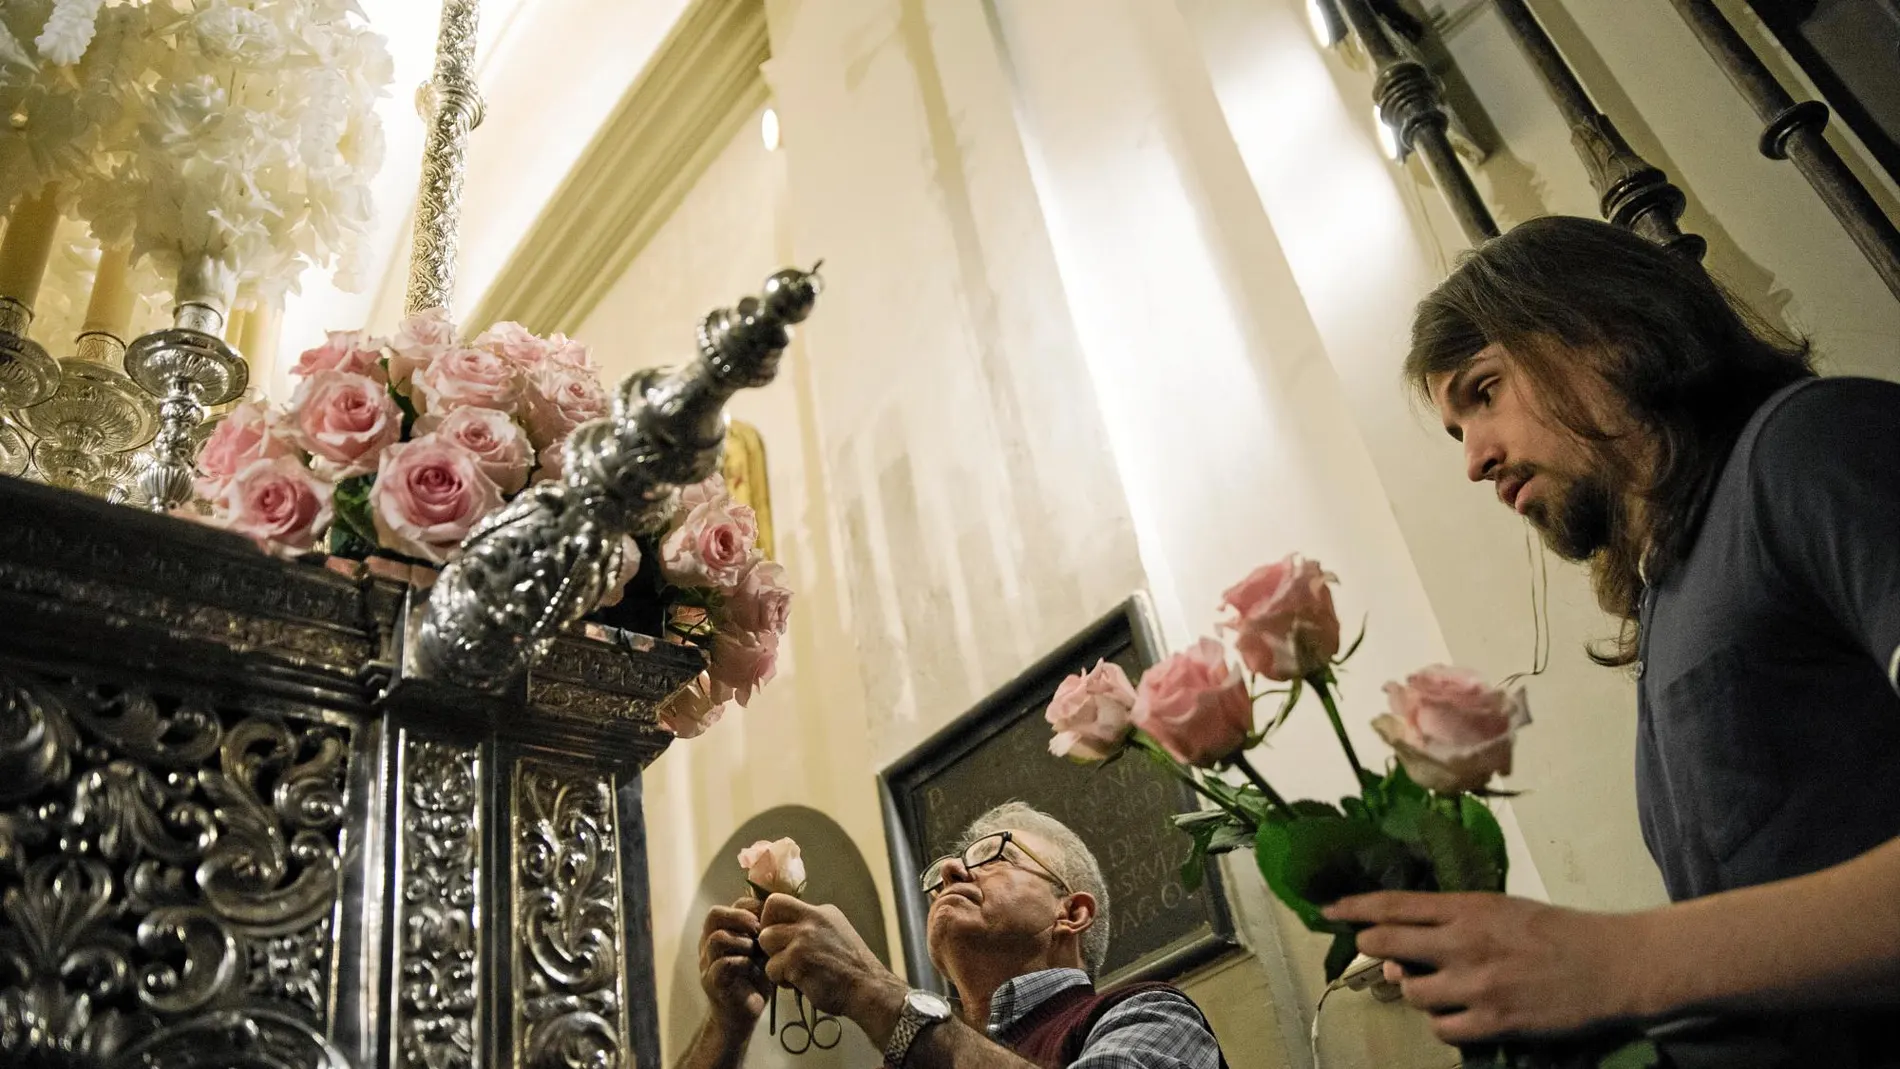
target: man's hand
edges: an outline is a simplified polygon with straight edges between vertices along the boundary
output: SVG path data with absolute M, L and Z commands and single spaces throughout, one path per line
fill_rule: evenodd
M 1358 935 L 1358 949 L 1366 954 L 1392 962 L 1430 967 L 1429 975 L 1410 969 L 1399 980 L 1406 1002 L 1434 1014 L 1433 1031 L 1444 1043 L 1460 1043 L 1505 1036 L 1561 1033 L 1634 1017 L 1635 967 L 1642 939 L 1637 918 L 1579 912 L 1496 894 L 1384 892 L 1345 899 L 1323 911 L 1329 919 L 1372 925 Z
M 775 984 L 795 987 L 821 1011 L 854 1020 L 880 1050 L 893 1029 L 909 986 L 889 971 L 870 950 L 839 909 L 830 905 L 815 906 L 788 895 L 774 894 L 766 898 L 760 918 L 759 946 L 767 953 L 766 976 Z
M 713 1024 L 730 1039 L 741 1041 L 749 1037 L 773 990 L 762 974 L 756 954 L 761 904 L 755 898 L 742 898 L 729 907 L 714 907 L 707 915 L 703 927 L 699 958 L 702 986 L 711 1004 Z

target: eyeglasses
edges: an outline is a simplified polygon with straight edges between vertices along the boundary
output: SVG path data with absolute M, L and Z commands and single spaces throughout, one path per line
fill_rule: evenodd
M 1052 868 L 1021 841 L 1014 838 L 1014 832 L 1005 830 L 980 837 L 966 846 L 960 855 L 946 855 L 933 861 L 923 869 L 920 875 L 920 884 L 926 896 L 935 897 L 945 884 L 944 867 L 954 861 L 960 862 L 967 871 L 973 872 L 980 867 L 1000 861 L 1006 861 L 1053 882 L 1066 894 L 1073 894 L 1072 889 Z M 1005 856 L 1007 847 L 1012 846 L 1043 870 L 1039 872 Z

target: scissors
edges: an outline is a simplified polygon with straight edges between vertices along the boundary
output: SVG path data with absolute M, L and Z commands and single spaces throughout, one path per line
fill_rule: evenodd
M 808 1018 L 806 1001 L 797 989 L 792 989 L 798 1017 L 779 1028 L 776 1019 L 777 996 L 775 991 L 771 1007 L 771 1017 L 767 1029 L 777 1034 L 783 1049 L 789 1054 L 800 1055 L 815 1047 L 821 1050 L 829 1050 L 838 1045 L 842 1037 L 842 1027 L 837 1018 L 820 1010 L 814 1005 L 810 1006 Z

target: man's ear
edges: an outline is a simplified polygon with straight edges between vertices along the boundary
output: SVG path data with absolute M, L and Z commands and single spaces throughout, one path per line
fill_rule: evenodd
M 1088 892 L 1072 892 L 1064 902 L 1062 915 L 1056 921 L 1056 930 L 1078 936 L 1092 926 L 1098 916 L 1098 907 L 1096 899 Z

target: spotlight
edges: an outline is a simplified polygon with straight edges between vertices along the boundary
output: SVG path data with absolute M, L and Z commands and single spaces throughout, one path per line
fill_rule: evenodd
M 761 135 L 764 146 L 767 151 L 775 151 L 780 145 L 780 124 L 775 109 L 768 107 L 763 112 L 761 123 Z
M 1340 13 L 1335 6 L 1333 0 L 1307 0 L 1306 10 L 1311 30 L 1317 42 L 1325 49 L 1330 49 L 1338 45 L 1345 37 L 1345 27 Z
M 1384 119 L 1376 105 L 1373 108 L 1373 116 L 1380 147 L 1386 156 L 1394 162 L 1402 161 L 1406 153 L 1405 148 L 1401 143 L 1397 131 Z

